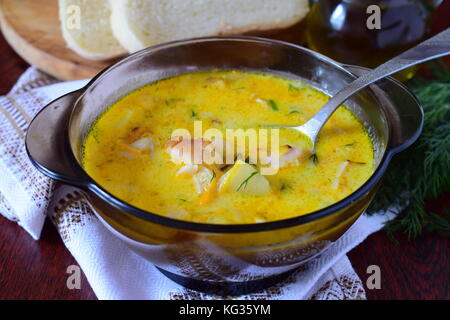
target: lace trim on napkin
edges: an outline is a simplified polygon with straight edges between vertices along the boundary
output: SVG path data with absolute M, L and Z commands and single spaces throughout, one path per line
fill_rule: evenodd
M 58 81 L 40 72 L 34 68 L 29 68 L 20 78 L 16 84 L 8 94 L 0 97 L 0 169 L 1 173 L 0 188 L 0 212 L 10 220 L 15 221 L 31 234 L 33 238 L 38 239 L 45 219 L 45 214 L 53 189 L 53 182 L 31 166 L 25 150 L 24 139 L 28 125 L 33 117 L 47 102 L 44 97 L 33 91 L 34 88 L 54 83 Z M 16 199 L 12 203 L 11 199 Z

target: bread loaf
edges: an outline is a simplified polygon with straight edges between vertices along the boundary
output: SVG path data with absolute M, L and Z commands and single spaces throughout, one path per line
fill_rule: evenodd
M 111 17 L 111 25 L 113 33 L 123 47 L 130 52 L 136 51 L 159 43 L 186 38 L 213 35 L 220 35 L 237 34 L 249 31 L 277 29 L 290 26 L 301 20 L 307 13 L 309 9 L 308 0 L 110 0 L 112 12 Z

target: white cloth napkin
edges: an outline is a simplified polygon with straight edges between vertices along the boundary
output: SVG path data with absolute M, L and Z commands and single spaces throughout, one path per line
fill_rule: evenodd
M 22 226 L 35 239 L 39 239 L 46 215 L 52 219 L 65 245 L 73 255 L 85 274 L 92 288 L 99 299 L 220 299 L 220 297 L 205 294 L 184 288 L 165 277 L 150 263 L 131 251 L 105 228 L 95 216 L 82 192 L 72 187 L 56 183 L 39 173 L 28 160 L 24 146 L 24 136 L 28 125 L 35 114 L 50 101 L 66 93 L 77 89 L 86 84 L 87 80 L 60 83 L 31 66 L 21 77 L 8 95 L 0 97 L 0 214 Z M 260 292 L 232 298 L 239 299 L 365 299 L 365 292 L 361 281 L 354 271 L 346 253 L 363 241 L 367 236 L 381 228 L 385 222 L 396 215 L 391 214 L 361 216 L 356 222 L 326 253 L 306 264 L 304 270 L 297 272 L 278 285 Z

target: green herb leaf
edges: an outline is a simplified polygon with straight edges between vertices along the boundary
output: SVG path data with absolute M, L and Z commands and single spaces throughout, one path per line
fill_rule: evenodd
M 313 165 L 317 165 L 319 162 L 319 161 L 318 157 L 316 153 L 314 153 L 310 156 L 310 160 L 315 164 Z
M 288 183 L 282 183 L 280 186 L 280 191 L 292 190 L 293 189 L 292 185 L 291 185 Z
M 269 103 L 271 107 L 274 111 L 278 111 L 279 109 L 275 101 L 271 99 L 270 98 Z
M 245 188 L 247 185 L 249 180 L 257 174 L 260 172 L 256 171 L 252 173 L 238 186 L 236 190 L 238 191 L 242 188 Z

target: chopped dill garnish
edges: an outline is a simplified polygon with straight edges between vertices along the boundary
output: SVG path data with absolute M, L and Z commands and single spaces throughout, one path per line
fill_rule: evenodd
M 280 186 L 280 191 L 292 190 L 293 189 L 292 185 L 291 185 L 288 183 L 282 183 Z
M 212 171 L 213 175 L 210 181 L 210 183 L 216 178 L 216 174 L 214 170 Z
M 295 86 L 290 83 L 289 82 L 288 89 L 290 91 L 299 91 L 300 89 L 300 88 Z
M 184 202 L 188 202 L 188 200 L 180 198 L 177 198 L 177 200 Z
M 275 101 L 271 99 L 270 98 L 269 103 L 271 107 L 274 111 L 278 111 L 279 109 Z
M 314 163 L 312 164 L 316 165 L 320 162 L 319 161 L 318 157 L 316 153 L 314 153 L 310 156 L 310 160 Z
M 191 118 L 196 118 L 197 116 L 196 112 L 193 110 L 191 110 Z
M 343 145 L 346 147 L 348 147 L 353 146 L 357 144 L 356 140 L 355 142 L 350 143 Z
M 257 173 L 258 175 L 258 171 L 256 171 L 252 173 L 237 187 L 236 191 L 237 190 L 238 192 L 241 188 L 245 188 L 247 185 L 250 179 L 256 175 Z

